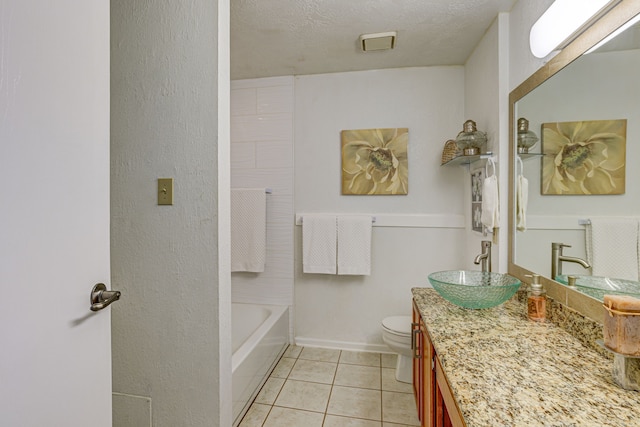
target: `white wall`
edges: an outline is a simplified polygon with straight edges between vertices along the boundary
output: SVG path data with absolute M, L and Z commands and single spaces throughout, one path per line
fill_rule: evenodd
M 265 271 L 261 273 L 250 273 L 240 272 L 232 273 L 232 302 L 242 302 L 293 306 L 294 288 L 293 219 L 293 153 L 294 77 L 282 77 L 232 81 L 231 95 L 231 187 L 266 187 L 272 189 L 272 194 L 267 195 L 267 257 Z
M 376 350 L 385 350 L 380 333 L 380 320 L 389 315 L 411 314 L 411 288 L 428 286 L 427 275 L 433 271 L 460 268 L 466 263 L 460 253 L 465 241 L 464 218 L 464 186 L 469 185 L 468 176 L 461 167 L 440 167 L 442 149 L 446 140 L 455 136 L 463 124 L 464 72 L 462 67 L 428 67 L 303 76 L 295 77 L 295 213 L 345 213 L 396 214 L 387 226 L 373 227 L 371 276 L 343 276 L 301 273 L 301 227 L 296 227 L 295 326 L 297 344 L 303 344 Z M 341 152 L 340 147 L 340 130 L 384 127 L 409 127 L 409 194 L 405 196 L 342 196 L 340 185 Z M 427 225 L 416 227 L 406 226 L 412 219 L 419 218 Z M 451 228 L 438 226 L 439 221 L 455 223 Z
M 112 22 L 111 38 L 112 54 L 112 286 L 122 291 L 122 299 L 113 309 L 113 390 L 118 394 L 114 402 L 114 425 L 193 426 L 231 426 L 230 285 L 228 262 L 228 170 L 219 170 L 218 163 L 228 163 L 228 131 L 224 112 L 217 109 L 229 106 L 228 53 L 228 0 L 209 1 L 157 2 L 115 0 L 111 2 Z M 174 177 L 174 206 L 156 205 L 156 180 L 161 177 Z
M 492 265 L 493 271 L 507 272 L 508 226 L 508 177 L 508 90 L 506 85 L 508 69 L 506 57 L 508 42 L 508 14 L 499 14 L 465 64 L 465 117 L 476 121 L 479 129 L 486 132 L 488 137 L 487 150 L 492 152 L 497 161 L 495 165 L 499 183 L 500 205 L 500 223 L 498 233 L 481 233 L 472 231 L 470 224 L 471 220 L 467 220 L 467 231 L 466 260 L 472 260 L 481 252 L 480 241 L 489 240 L 493 242 L 492 251 Z M 467 207 L 466 211 L 471 212 L 471 201 L 470 186 L 465 186 L 466 192 L 465 199 Z M 490 167 L 485 168 L 485 162 L 479 161 L 470 166 L 471 171 L 481 168 L 488 169 L 490 174 L 494 170 Z

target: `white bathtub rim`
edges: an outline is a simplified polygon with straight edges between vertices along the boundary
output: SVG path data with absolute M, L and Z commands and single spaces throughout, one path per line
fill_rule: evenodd
M 288 306 L 259 304 L 237 303 L 232 303 L 235 304 L 257 306 L 271 310 L 271 314 L 249 337 L 245 342 L 241 344 L 237 350 L 232 354 L 232 374 L 238 368 L 256 346 L 259 343 L 253 339 L 257 336 L 260 337 L 264 336 L 273 326 L 288 310 Z

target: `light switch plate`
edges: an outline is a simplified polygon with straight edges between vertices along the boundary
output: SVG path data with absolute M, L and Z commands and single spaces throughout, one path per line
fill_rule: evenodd
M 173 178 L 158 178 L 158 205 L 173 205 Z

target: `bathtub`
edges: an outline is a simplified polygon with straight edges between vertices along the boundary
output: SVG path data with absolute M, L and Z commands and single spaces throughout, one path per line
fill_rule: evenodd
M 234 427 L 238 424 L 273 368 L 288 345 L 289 327 L 288 307 L 284 306 L 232 303 L 232 391 Z

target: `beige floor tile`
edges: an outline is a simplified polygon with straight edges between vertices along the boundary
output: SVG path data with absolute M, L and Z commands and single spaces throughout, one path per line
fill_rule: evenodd
M 381 375 L 379 367 L 342 364 L 338 364 L 338 366 L 334 382 L 335 385 L 355 387 L 380 390 L 381 388 Z
M 273 407 L 263 426 L 266 427 L 322 427 L 324 414 L 315 412 L 311 412 L 279 407 Z
M 334 379 L 337 363 L 332 363 L 298 359 L 292 369 L 289 375 L 289 379 L 321 383 L 328 384 L 332 384 Z
M 329 349 L 308 347 L 304 347 L 299 356 L 300 359 L 319 361 L 326 362 L 337 362 L 340 356 L 340 350 Z
M 417 414 L 417 411 L 413 394 L 384 391 L 382 393 L 382 418 L 384 422 L 388 422 L 404 424 L 412 426 L 418 426 L 420 425 Z
M 270 377 L 283 378 L 287 378 L 291 371 L 297 359 L 282 357 L 272 372 Z
M 327 414 L 340 415 L 348 417 L 361 418 L 381 421 L 381 391 L 338 386 L 334 386 L 330 398 Z
M 380 353 L 357 352 L 349 351 L 342 351 L 340 358 L 339 363 L 358 365 L 373 366 L 380 367 Z
M 396 371 L 395 368 L 382 368 L 382 390 L 388 391 L 392 391 L 406 393 L 413 393 L 413 388 L 412 384 L 408 383 L 401 382 L 396 380 L 395 375 Z
M 300 381 L 289 380 L 285 383 L 276 400 L 275 405 L 281 407 L 319 412 L 325 413 L 331 390 L 331 385 Z
M 266 405 L 255 403 L 251 405 L 251 406 L 246 414 L 243 419 L 239 427 L 261 427 L 271 409 L 271 405 Z
M 323 427 L 381 427 L 381 422 L 379 421 L 368 420 L 353 418 L 349 418 L 338 416 L 331 415 L 327 415 L 324 422 Z
M 274 377 L 270 377 L 265 383 L 254 401 L 257 403 L 273 405 L 285 382 L 285 379 L 281 378 Z
M 298 358 L 303 348 L 303 347 L 292 345 L 290 345 L 285 352 L 283 357 L 292 358 Z
M 394 368 L 396 367 L 397 359 L 397 355 L 395 354 L 390 354 L 382 353 L 381 356 L 381 363 L 383 368 Z

